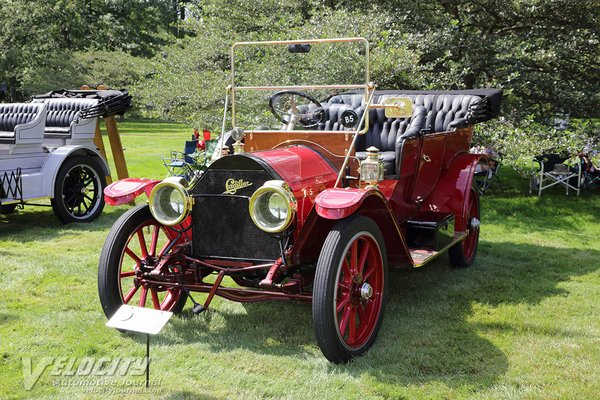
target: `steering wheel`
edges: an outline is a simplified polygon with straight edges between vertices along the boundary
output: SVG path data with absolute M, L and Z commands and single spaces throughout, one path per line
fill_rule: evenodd
M 274 116 L 289 127 L 288 128 L 290 131 L 296 123 L 303 127 L 308 128 L 315 126 L 324 120 L 325 116 L 325 111 L 323 107 L 317 99 L 303 92 L 288 90 L 284 90 L 276 93 L 271 96 L 269 100 L 269 107 Z

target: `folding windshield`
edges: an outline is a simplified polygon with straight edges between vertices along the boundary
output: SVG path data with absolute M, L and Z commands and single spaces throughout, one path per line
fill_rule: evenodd
M 322 105 L 332 96 L 351 90 L 364 90 L 363 104 L 366 103 L 369 86 L 369 44 L 365 38 L 343 38 L 288 41 L 250 42 L 235 43 L 231 50 L 231 93 L 232 125 L 245 131 L 264 132 L 287 130 L 297 132 L 326 132 L 355 131 L 359 123 L 332 127 L 324 124 L 326 109 L 329 104 Z

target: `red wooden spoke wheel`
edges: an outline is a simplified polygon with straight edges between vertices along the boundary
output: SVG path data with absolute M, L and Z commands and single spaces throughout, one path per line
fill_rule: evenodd
M 479 237 L 480 218 L 479 205 L 479 194 L 477 188 L 471 188 L 470 194 L 467 206 L 467 226 L 468 236 L 459 243 L 458 243 L 449 249 L 449 253 L 450 261 L 452 266 L 458 268 L 468 267 L 474 262 L 477 252 Z
M 173 239 L 168 230 L 153 218 L 147 206 L 140 206 L 132 209 L 122 215 L 113 226 L 105 242 L 100 258 L 98 276 L 98 286 L 101 303 L 106 316 L 110 318 L 122 304 L 127 304 L 175 312 L 181 311 L 187 299 L 187 295 L 183 290 L 170 288 L 160 285 L 148 285 L 142 283 L 142 277 L 144 273 L 152 271 L 158 264 Z M 169 266 L 169 271 L 177 271 L 179 267 L 175 264 Z
M 382 321 L 387 280 L 387 260 L 384 240 L 378 227 L 369 217 L 355 216 L 337 223 L 326 239 L 318 261 L 313 294 L 313 317 L 317 339 L 323 353 L 331 362 L 346 362 L 366 351 L 374 342 Z

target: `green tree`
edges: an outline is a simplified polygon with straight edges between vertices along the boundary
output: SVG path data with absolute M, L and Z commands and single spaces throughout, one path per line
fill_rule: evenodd
M 8 100 L 14 101 L 33 93 L 57 88 L 63 85 L 71 87 L 83 83 L 80 67 L 74 57 L 74 52 L 96 50 L 118 52 L 125 52 L 134 56 L 148 57 L 171 40 L 172 36 L 169 32 L 176 21 L 175 9 L 180 6 L 170 0 L 149 0 L 142 2 L 134 0 L 48 0 L 44 1 L 26 0 L 3 0 L 0 5 L 0 82 L 6 83 L 8 88 Z

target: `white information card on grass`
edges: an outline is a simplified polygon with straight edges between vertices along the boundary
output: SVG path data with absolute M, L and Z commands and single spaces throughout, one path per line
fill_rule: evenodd
M 107 321 L 106 326 L 123 330 L 143 333 L 155 335 L 160 332 L 172 316 L 172 312 L 157 310 L 148 308 L 144 308 L 126 305 L 122 305 L 112 317 Z

